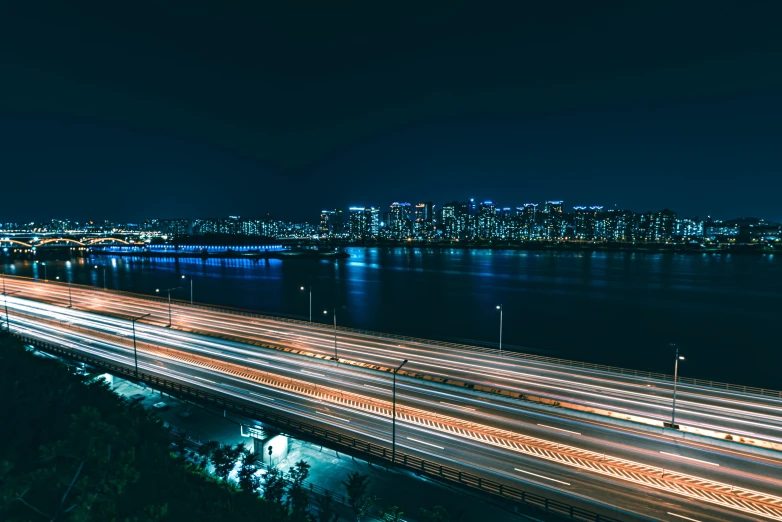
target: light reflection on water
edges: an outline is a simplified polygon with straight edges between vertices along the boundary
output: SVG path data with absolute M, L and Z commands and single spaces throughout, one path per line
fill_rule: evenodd
M 193 279 L 195 300 L 302 318 L 308 316 L 308 294 L 299 287 L 313 285 L 313 319 L 331 321 L 322 310 L 347 305 L 338 316 L 339 324 L 366 329 L 489 345 L 497 341 L 499 325 L 495 305 L 504 304 L 503 344 L 532 347 L 537 353 L 670 372 L 667 343 L 674 340 L 689 356 L 685 374 L 778 387 L 778 328 L 782 299 L 782 263 L 770 256 L 728 256 L 631 253 L 582 253 L 438 249 L 348 248 L 351 258 L 339 261 L 170 258 L 118 257 L 46 261 L 47 278 L 102 287 L 104 267 L 107 287 L 152 294 L 156 288 L 180 286 L 182 274 Z M 7 273 L 44 279 L 44 267 L 32 260 L 1 265 Z M 189 286 L 172 296 L 189 300 Z

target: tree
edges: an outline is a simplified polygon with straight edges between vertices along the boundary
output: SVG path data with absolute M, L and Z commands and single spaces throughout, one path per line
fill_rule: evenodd
M 234 468 L 239 457 L 242 452 L 243 447 L 240 443 L 235 446 L 220 444 L 218 448 L 214 450 L 211 457 L 211 461 L 215 469 L 214 474 L 219 478 L 226 481 Z
M 260 486 L 260 479 L 256 474 L 258 470 L 258 464 L 260 460 L 260 455 L 246 449 L 242 452 L 241 465 L 238 474 L 238 483 L 241 490 L 250 493 L 254 493 Z
M 219 447 L 219 443 L 216 441 L 207 441 L 196 448 L 196 452 L 199 457 L 197 464 L 201 469 L 206 468 L 207 464 L 210 460 L 214 451 Z
M 450 522 L 450 516 L 447 511 L 443 506 L 435 506 L 430 510 L 422 508 L 419 510 L 419 514 L 421 522 Z
M 318 522 L 336 522 L 340 519 L 338 513 L 336 513 L 333 498 L 330 492 L 326 490 L 325 494 L 319 498 L 317 507 L 318 517 Z
M 282 506 L 282 501 L 285 491 L 286 481 L 282 472 L 282 471 L 276 468 L 270 468 L 266 474 L 264 479 L 263 498 L 278 506 Z
M 398 506 L 394 505 L 385 507 L 381 512 L 381 521 L 386 522 L 400 522 L 401 518 L 404 513 Z
M 349 502 L 356 516 L 357 522 L 360 522 L 369 512 L 376 501 L 376 497 L 367 495 L 367 490 L 370 480 L 368 475 L 357 472 L 353 472 L 348 475 L 347 480 L 342 482 L 347 492 Z
M 299 461 L 290 469 L 289 474 L 291 482 L 288 492 L 288 501 L 291 508 L 291 517 L 294 522 L 309 520 L 309 515 L 308 510 L 310 501 L 308 491 L 304 484 L 309 474 L 310 465 L 304 461 Z
M 179 432 L 174 435 L 174 444 L 178 454 L 183 458 L 187 456 L 187 447 L 188 441 L 186 432 Z

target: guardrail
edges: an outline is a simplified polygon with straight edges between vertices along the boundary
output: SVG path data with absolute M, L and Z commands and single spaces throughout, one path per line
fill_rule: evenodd
M 137 379 L 163 390 L 171 391 L 247 415 L 259 421 L 274 425 L 300 436 L 311 437 L 384 461 L 405 469 L 447 482 L 478 490 L 515 503 L 519 506 L 533 507 L 574 520 L 586 522 L 620 522 L 619 519 L 597 513 L 553 499 L 424 459 L 397 451 L 393 462 L 390 448 L 326 429 L 257 405 L 252 405 L 147 373 L 139 371 Z M 43 341 L 29 335 L 13 334 L 24 343 L 105 369 L 123 376 L 136 378 L 133 366 L 109 362 L 63 346 Z
M 667 374 L 575 361 L 506 350 L 501 352 L 496 349 L 413 337 L 338 326 L 337 330 L 343 332 L 426 345 L 433 345 L 474 352 L 534 361 L 544 363 L 632 376 L 642 378 L 673 382 L 674 376 Z M 184 300 L 172 299 L 172 303 L 180 306 L 266 320 L 275 321 L 333 331 L 333 326 L 285 317 L 262 314 L 253 311 L 236 308 L 198 303 L 191 304 Z M 773 390 L 764 388 L 733 384 L 710 380 L 678 376 L 678 383 L 752 394 L 778 398 L 782 398 L 782 390 Z M 164 303 L 168 302 L 167 298 L 112 289 L 102 289 L 86 285 L 71 285 L 74 287 L 92 291 L 106 292 L 118 295 Z M 30 281 L 38 281 L 27 277 L 5 275 L 9 278 Z M 47 284 L 66 286 L 68 283 L 48 281 Z

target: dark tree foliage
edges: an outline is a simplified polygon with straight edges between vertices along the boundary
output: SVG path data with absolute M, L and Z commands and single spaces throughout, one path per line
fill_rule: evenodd
M 201 522 L 288 521 L 284 513 L 257 496 L 244 494 L 235 487 L 219 482 L 185 459 L 174 457 L 170 450 L 170 435 L 155 415 L 118 397 L 103 383 L 85 384 L 57 361 L 38 358 L 27 352 L 17 341 L 3 336 L 0 340 L 0 461 L 0 520 L 6 522 L 49 521 L 102 522 L 106 521 L 145 522 L 151 520 Z
M 333 498 L 330 492 L 326 490 L 325 494 L 319 497 L 317 505 L 317 518 L 318 522 L 337 522 L 339 518 Z
M 288 499 L 291 515 L 291 519 L 296 522 L 307 522 L 310 518 L 308 509 L 310 501 L 308 488 L 304 484 L 309 475 L 310 465 L 304 461 L 298 461 L 295 466 L 289 470 L 290 484 L 288 491 Z
M 242 445 L 233 446 L 220 444 L 217 449 L 214 450 L 211 457 L 211 461 L 214 468 L 214 474 L 219 478 L 225 481 L 227 480 L 231 472 L 235 467 L 238 459 L 242 453 L 243 449 Z
M 258 465 L 260 461 L 260 455 L 247 449 L 242 452 L 242 458 L 237 480 L 241 490 L 250 493 L 254 493 L 260 488 L 260 479 L 256 474 L 259 468 Z
M 419 510 L 419 515 L 421 522 L 450 522 L 450 516 L 446 509 L 442 506 L 435 506 L 430 510 L 423 508 Z
M 364 517 L 368 515 L 376 500 L 375 497 L 367 495 L 367 490 L 370 480 L 370 476 L 356 472 L 351 472 L 343 483 L 347 493 L 349 502 L 354 512 L 357 522 L 360 522 Z
M 286 480 L 282 471 L 276 468 L 270 468 L 266 474 L 264 479 L 263 492 L 263 498 L 275 505 L 281 507 L 283 506 L 283 497 L 285 493 L 286 485 Z

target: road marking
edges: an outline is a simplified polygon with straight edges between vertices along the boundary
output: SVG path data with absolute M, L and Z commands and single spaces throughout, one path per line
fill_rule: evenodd
M 316 410 L 315 412 L 320 414 L 323 415 L 331 417 L 345 422 L 350 423 L 350 420 L 332 415 L 327 413 L 321 412 Z
M 302 374 L 303 373 L 317 376 L 324 377 L 326 376 L 323 374 L 318 373 L 305 370 L 300 370 Z
M 674 454 L 662 451 L 659 452 L 662 454 L 664 454 L 675 457 L 694 461 L 719 467 L 719 464 L 701 460 Z
M 667 512 L 667 514 L 672 516 L 687 520 L 694 522 L 702 522 L 702 521 L 692 518 L 681 515 L 676 514 L 671 512 Z
M 569 433 L 577 435 L 581 435 L 581 433 L 563 429 L 550 426 L 541 424 L 536 424 L 539 426 L 555 430 Z
M 443 447 L 416 439 L 408 437 L 406 438 L 411 441 L 416 442 L 430 446 L 443 450 L 445 449 Z
M 368 387 L 379 390 L 383 391 L 387 391 L 386 389 L 376 386 L 365 384 L 362 386 Z
M 454 404 L 449 403 L 441 401 L 440 400 L 440 404 L 441 404 L 454 407 L 472 411 L 475 411 L 475 408 L 468 407 Z
M 275 401 L 275 399 L 264 395 L 253 392 L 248 392 L 249 395 L 251 395 L 266 399 L 271 401 Z
M 551 478 L 540 475 L 526 471 L 522 470 L 518 468 L 513 468 L 518 472 L 519 472 L 527 474 L 547 480 L 553 481 L 559 483 L 570 486 L 571 484 L 566 482 Z

